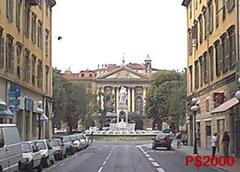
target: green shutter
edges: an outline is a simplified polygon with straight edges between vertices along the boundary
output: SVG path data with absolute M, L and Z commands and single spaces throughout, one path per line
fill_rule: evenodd
M 0 38 L 0 68 L 3 68 L 4 66 L 4 38 Z

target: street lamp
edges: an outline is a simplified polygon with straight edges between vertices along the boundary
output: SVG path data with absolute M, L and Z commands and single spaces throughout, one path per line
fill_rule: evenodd
M 197 135 L 196 130 L 196 115 L 199 110 L 198 101 L 198 99 L 197 98 L 193 98 L 192 100 L 192 104 L 193 104 L 191 107 L 191 111 L 193 111 L 193 118 L 194 132 L 194 145 L 193 154 L 198 154 L 197 144 L 196 133 Z

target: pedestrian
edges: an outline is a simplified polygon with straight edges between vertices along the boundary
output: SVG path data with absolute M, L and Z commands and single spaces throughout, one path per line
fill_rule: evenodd
M 181 132 L 179 130 L 176 135 L 177 143 L 177 148 L 180 148 L 181 144 L 181 137 L 182 139 Z
M 230 138 L 228 132 L 229 131 L 225 131 L 223 136 L 222 141 L 223 146 L 224 156 L 229 156 L 229 146 Z
M 215 156 L 216 152 L 217 144 L 217 133 L 214 133 L 214 134 L 211 139 L 212 152 L 212 156 Z

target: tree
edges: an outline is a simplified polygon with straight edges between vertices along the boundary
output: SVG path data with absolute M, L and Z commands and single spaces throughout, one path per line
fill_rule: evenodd
M 84 127 L 85 121 L 85 120 L 90 118 L 90 114 L 91 114 L 94 108 L 95 104 L 95 96 L 91 92 L 89 89 L 89 85 L 85 83 L 81 82 L 74 83 L 67 80 L 62 77 L 61 77 L 60 73 L 57 69 L 53 69 L 53 88 L 54 114 L 55 112 L 54 121 L 55 125 L 59 123 L 62 121 L 67 122 L 71 133 L 73 129 L 77 127 L 78 121 L 81 121 Z
M 185 74 L 174 71 L 163 71 L 165 72 L 160 72 L 153 75 L 150 84 L 149 90 L 147 93 L 146 99 L 145 112 L 148 118 L 152 118 L 154 120 L 153 125 L 153 129 L 156 125 L 159 130 L 163 127 L 161 125 L 163 121 L 166 121 L 171 126 L 172 123 L 179 125 L 183 120 L 185 116 L 186 91 L 186 83 Z

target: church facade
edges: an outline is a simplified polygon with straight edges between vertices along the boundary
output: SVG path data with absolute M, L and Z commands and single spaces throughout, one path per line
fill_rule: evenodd
M 143 64 L 131 63 L 125 64 L 124 61 L 121 65 L 111 64 L 99 66 L 97 70 L 89 70 L 81 71 L 78 73 L 73 73 L 69 70 L 62 74 L 63 77 L 74 82 L 87 82 L 91 84 L 92 90 L 96 93 L 98 106 L 102 110 L 104 107 L 104 93 L 111 95 L 111 97 L 109 101 L 111 105 L 111 109 L 107 112 L 106 117 L 105 125 L 108 126 L 110 122 L 117 118 L 117 111 L 119 103 L 119 94 L 122 87 L 124 87 L 127 93 L 127 103 L 128 109 L 129 119 L 136 122 L 136 129 L 152 128 L 152 119 L 147 119 L 144 113 L 145 100 L 147 91 L 150 83 L 150 75 L 160 70 L 152 68 L 151 61 L 149 56 L 145 59 Z

